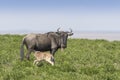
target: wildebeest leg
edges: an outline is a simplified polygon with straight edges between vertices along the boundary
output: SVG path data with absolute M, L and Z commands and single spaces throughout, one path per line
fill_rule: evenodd
M 51 50 L 50 52 L 54 57 L 56 50 L 57 52 L 57 48 L 55 48 Z
M 30 55 L 32 51 L 35 51 L 31 49 L 28 49 L 28 51 L 26 55 L 27 60 L 30 60 Z
M 51 41 L 51 49 L 50 53 L 54 56 L 54 55 L 58 48 L 57 49 L 58 46 L 56 41 L 55 38 L 52 38 Z

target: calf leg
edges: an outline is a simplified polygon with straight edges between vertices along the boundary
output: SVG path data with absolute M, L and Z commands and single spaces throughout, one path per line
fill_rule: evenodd
M 33 65 L 36 65 L 34 64 L 39 65 L 37 64 L 43 60 L 36 60 L 38 59 L 34 60 Z
M 38 62 L 38 60 L 34 60 L 33 65 L 37 64 L 35 63 Z
M 53 66 L 54 64 L 54 58 L 50 57 L 52 58 L 46 59 L 45 60 Z

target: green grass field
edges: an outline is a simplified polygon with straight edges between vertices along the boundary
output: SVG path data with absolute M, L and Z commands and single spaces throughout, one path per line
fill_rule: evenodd
M 66 49 L 62 53 L 59 49 L 56 53 L 55 56 L 55 66 L 51 66 L 51 65 L 45 62 L 40 63 L 40 66 L 35 66 L 33 65 L 34 57 L 32 53 L 31 56 L 31 60 L 29 61 L 25 60 L 21 62 L 20 59 L 20 55 L 19 50 L 20 52 L 20 46 L 23 36 L 17 35 L 0 35 L 0 80 L 120 80 L 120 41 L 115 41 L 111 42 L 104 40 L 98 40 L 78 39 L 68 39 L 68 44 Z

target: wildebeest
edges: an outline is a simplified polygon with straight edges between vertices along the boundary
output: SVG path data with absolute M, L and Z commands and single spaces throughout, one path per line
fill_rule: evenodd
M 69 33 L 69 31 L 59 31 L 60 27 L 59 29 L 58 27 L 57 32 L 50 32 L 42 34 L 29 34 L 24 37 L 21 45 L 20 52 L 21 60 L 23 60 L 24 56 L 24 45 L 26 46 L 27 50 L 26 58 L 29 60 L 30 54 L 32 51 L 43 51 L 41 52 L 46 51 L 50 51 L 50 52 L 54 57 L 55 52 L 60 48 L 63 49 L 67 47 L 67 40 L 68 36 L 69 36 L 73 35 L 72 30 L 71 28 Z
M 33 64 L 37 64 L 41 61 L 43 60 L 48 62 L 49 63 L 53 66 L 55 62 L 54 59 L 53 55 L 47 52 L 43 52 L 37 51 L 34 53 L 34 55 L 36 59 L 35 59 Z

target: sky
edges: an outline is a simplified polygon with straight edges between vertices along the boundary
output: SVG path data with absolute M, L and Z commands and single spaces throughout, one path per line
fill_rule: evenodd
M 68 31 L 70 27 L 73 31 L 109 31 L 120 32 L 120 0 L 0 0 L 0 33 L 5 32 L 5 33 L 30 32 L 39 32 L 56 31 L 57 29 L 57 28 L 61 27 L 61 31 L 62 30 Z

